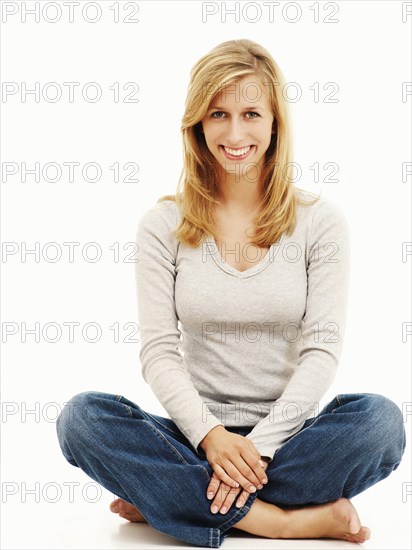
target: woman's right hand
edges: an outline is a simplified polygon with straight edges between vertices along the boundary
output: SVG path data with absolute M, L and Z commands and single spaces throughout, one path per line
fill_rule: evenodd
M 261 456 L 251 440 L 237 434 L 232 433 L 227 430 L 221 424 L 212 429 L 203 439 L 200 444 L 206 455 L 206 457 L 215 474 L 220 481 L 232 487 L 241 487 L 250 493 L 255 492 L 261 484 L 267 483 L 267 478 L 260 462 Z M 214 489 L 212 482 L 207 491 Z

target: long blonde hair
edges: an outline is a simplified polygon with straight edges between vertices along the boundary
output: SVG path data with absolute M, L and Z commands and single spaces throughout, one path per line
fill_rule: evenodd
M 190 247 L 198 247 L 207 233 L 218 239 L 214 216 L 215 205 L 219 203 L 219 193 L 217 169 L 215 161 L 207 146 L 202 130 L 201 120 L 205 115 L 212 100 L 222 87 L 239 82 L 245 75 L 255 75 L 268 85 L 269 100 L 274 118 L 274 133 L 265 157 L 264 167 L 261 174 L 264 192 L 255 221 L 255 234 L 252 243 L 260 247 L 267 247 L 277 242 L 285 231 L 290 235 L 294 230 L 296 222 L 296 204 L 314 204 L 321 196 L 304 191 L 317 198 L 310 202 L 306 202 L 297 196 L 297 190 L 287 172 L 288 167 L 292 165 L 292 150 L 291 127 L 287 104 L 282 93 L 285 82 L 283 75 L 273 58 L 264 47 L 248 39 L 237 39 L 224 42 L 215 47 L 195 64 L 191 71 L 184 113 L 181 124 L 184 163 L 178 183 L 176 195 L 164 195 L 156 201 L 175 200 L 181 214 L 179 223 L 173 230 L 175 238 Z

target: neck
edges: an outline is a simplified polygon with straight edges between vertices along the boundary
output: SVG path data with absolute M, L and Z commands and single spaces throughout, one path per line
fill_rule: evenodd
M 227 211 L 231 211 L 244 214 L 251 214 L 256 212 L 260 205 L 263 195 L 263 190 L 259 181 L 255 181 L 251 175 L 249 179 L 233 174 L 228 174 L 224 170 L 220 180 L 219 189 L 220 192 L 219 197 L 221 207 Z

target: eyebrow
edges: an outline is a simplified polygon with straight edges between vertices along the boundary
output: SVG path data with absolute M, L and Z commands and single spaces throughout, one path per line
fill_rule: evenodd
M 246 110 L 262 110 L 261 107 L 254 105 L 252 106 L 247 106 L 243 109 Z M 225 107 L 223 107 L 219 106 L 209 107 L 208 111 L 215 109 L 220 110 L 225 110 Z

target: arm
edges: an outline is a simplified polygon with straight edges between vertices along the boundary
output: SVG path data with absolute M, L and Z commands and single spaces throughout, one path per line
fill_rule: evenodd
M 251 439 L 260 453 L 267 456 L 272 460 L 275 453 L 286 441 L 300 430 L 311 412 L 317 408 L 319 402 L 334 380 L 341 354 L 345 327 L 350 267 L 350 254 L 349 231 L 346 219 L 342 211 L 333 202 L 323 199 L 321 203 L 316 203 L 306 250 L 306 263 L 308 287 L 305 313 L 302 322 L 302 335 L 303 343 L 296 368 L 283 393 L 272 405 L 270 413 L 257 424 L 246 437 Z
M 183 358 L 179 351 L 181 333 L 179 329 L 174 296 L 176 254 L 178 245 L 171 232 L 177 222 L 175 210 L 170 203 L 158 203 L 143 214 L 138 225 L 136 237 L 138 248 L 138 259 L 135 270 L 137 290 L 139 328 L 140 332 L 140 358 L 143 378 L 149 385 L 163 407 L 197 452 L 199 443 L 210 430 L 218 425 L 224 425 L 212 414 L 204 414 L 209 411 L 192 382 L 188 373 L 183 364 Z

